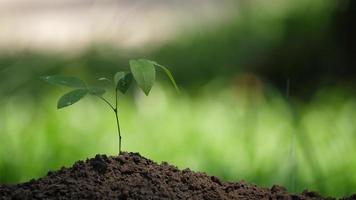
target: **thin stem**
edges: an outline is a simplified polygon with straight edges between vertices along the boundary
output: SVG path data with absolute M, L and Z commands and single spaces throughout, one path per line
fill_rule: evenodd
M 121 143 L 122 139 L 121 134 L 119 121 L 118 112 L 118 93 L 116 89 L 115 92 L 115 107 L 107 100 L 103 97 L 98 95 L 95 96 L 99 97 L 102 100 L 113 110 L 115 114 L 117 127 L 119 139 L 119 154 L 121 154 L 122 153 L 121 148 Z
M 117 110 L 115 113 L 116 119 L 117 127 L 119 138 L 119 154 L 123 153 L 121 151 L 121 141 L 122 139 L 120 131 L 120 127 L 118 115 L 118 114 Z
M 115 89 L 115 108 L 117 111 L 118 105 L 118 92 L 117 91 L 119 90 Z
M 119 138 L 119 154 L 121 154 L 121 143 L 122 139 L 120 130 L 120 126 L 118 114 L 118 94 L 116 89 L 115 92 L 115 108 L 114 110 L 116 119 L 117 127 Z
M 106 103 L 108 104 L 106 105 L 109 105 L 111 109 L 115 112 L 115 109 L 110 102 L 105 99 L 104 97 L 97 95 L 95 95 L 104 101 Z

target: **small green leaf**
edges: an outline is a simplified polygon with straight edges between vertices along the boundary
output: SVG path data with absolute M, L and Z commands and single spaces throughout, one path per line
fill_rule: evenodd
M 115 73 L 114 77 L 114 81 L 115 85 L 117 85 L 120 79 L 124 78 L 124 77 L 126 73 L 124 72 L 118 72 L 116 73 Z
M 161 65 L 154 61 L 146 60 L 157 66 L 163 69 L 166 74 L 175 88 L 178 93 L 179 91 L 179 89 L 171 72 L 166 67 Z
M 142 59 L 138 59 L 140 60 L 130 60 L 130 68 L 134 78 L 136 81 L 138 85 L 143 91 L 146 95 L 148 95 L 154 83 L 156 74 L 154 65 L 150 62 L 146 60 Z
M 90 87 L 88 91 L 90 93 L 88 94 L 99 96 L 101 96 L 106 92 L 105 89 L 98 87 Z
M 113 83 L 111 79 L 110 81 L 110 79 L 105 77 L 102 77 L 97 80 L 102 81 L 106 81 L 112 84 Z
M 57 85 L 61 85 L 74 88 L 84 88 L 86 87 L 85 83 L 81 80 L 77 78 L 72 76 L 54 75 L 52 76 L 41 76 L 40 78 L 45 81 L 49 82 L 49 83 Z
M 64 107 L 70 106 L 71 105 L 75 103 L 84 97 L 88 92 L 88 90 L 86 89 L 77 89 L 63 95 L 59 100 L 57 104 L 57 108 L 60 109 Z
M 116 85 L 116 89 L 120 91 L 124 94 L 125 94 L 129 87 L 132 81 L 132 77 L 133 79 L 132 73 L 128 72 L 117 72 L 114 77 L 115 85 Z
M 105 77 L 102 77 L 97 79 L 100 81 L 109 80 L 109 79 Z

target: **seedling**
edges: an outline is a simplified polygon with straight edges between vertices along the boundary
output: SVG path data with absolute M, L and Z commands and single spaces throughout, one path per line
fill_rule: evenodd
M 119 152 L 121 155 L 121 142 L 122 138 L 121 135 L 119 119 L 118 114 L 118 90 L 123 94 L 125 94 L 131 84 L 133 79 L 137 82 L 137 84 L 142 90 L 147 97 L 155 81 L 156 77 L 156 67 L 163 69 L 177 91 L 179 92 L 177 85 L 170 71 L 165 67 L 161 65 L 156 62 L 145 59 L 139 59 L 137 60 L 130 60 L 129 64 L 130 66 L 130 72 L 118 72 L 114 75 L 113 79 L 102 77 L 97 80 L 102 81 L 106 81 L 110 83 L 113 87 L 115 95 L 115 103 L 113 104 L 109 101 L 103 96 L 106 91 L 104 88 L 98 87 L 89 87 L 85 82 L 78 78 L 71 76 L 56 75 L 50 76 L 42 76 L 41 79 L 52 84 L 66 86 L 75 89 L 61 96 L 57 103 L 57 108 L 60 109 L 71 105 L 77 102 L 89 94 L 97 97 L 104 101 L 110 108 L 114 112 L 116 120 L 117 129 L 119 140 Z

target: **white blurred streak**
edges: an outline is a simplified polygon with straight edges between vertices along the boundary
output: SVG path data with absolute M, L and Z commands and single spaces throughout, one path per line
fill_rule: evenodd
M 123 48 L 128 49 L 143 47 L 153 47 L 161 44 L 173 38 L 184 31 L 196 29 L 200 26 L 210 26 L 218 23 L 234 15 L 236 11 L 232 5 L 232 1 L 226 0 L 217 1 L 209 0 L 183 1 L 175 0 L 168 1 L 152 0 L 60 0 L 0 0 L 0 50 L 13 50 L 26 48 L 44 51 L 77 51 L 97 42 L 104 42 L 116 45 Z

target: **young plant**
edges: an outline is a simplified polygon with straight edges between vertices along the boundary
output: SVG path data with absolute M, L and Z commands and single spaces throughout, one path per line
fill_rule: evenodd
M 52 84 L 66 86 L 74 89 L 60 97 L 57 103 L 57 108 L 60 109 L 71 105 L 77 102 L 87 95 L 89 94 L 97 97 L 104 101 L 110 108 L 114 112 L 116 120 L 117 129 L 119 140 L 119 152 L 121 155 L 121 142 L 122 138 L 121 135 L 119 119 L 118 114 L 118 90 L 123 94 L 125 94 L 131 84 L 133 79 L 137 82 L 137 84 L 142 90 L 147 97 L 155 81 L 156 77 L 156 67 L 163 69 L 177 91 L 179 92 L 178 87 L 170 71 L 165 67 L 161 65 L 156 62 L 145 59 L 139 59 L 137 60 L 130 60 L 129 64 L 130 66 L 130 72 L 117 72 L 112 79 L 104 77 L 97 79 L 103 81 L 107 81 L 113 85 L 115 96 L 115 103 L 113 104 L 104 97 L 103 96 L 106 90 L 100 87 L 92 87 L 88 86 L 85 82 L 78 78 L 71 76 L 56 75 L 50 76 L 42 76 L 41 79 Z

